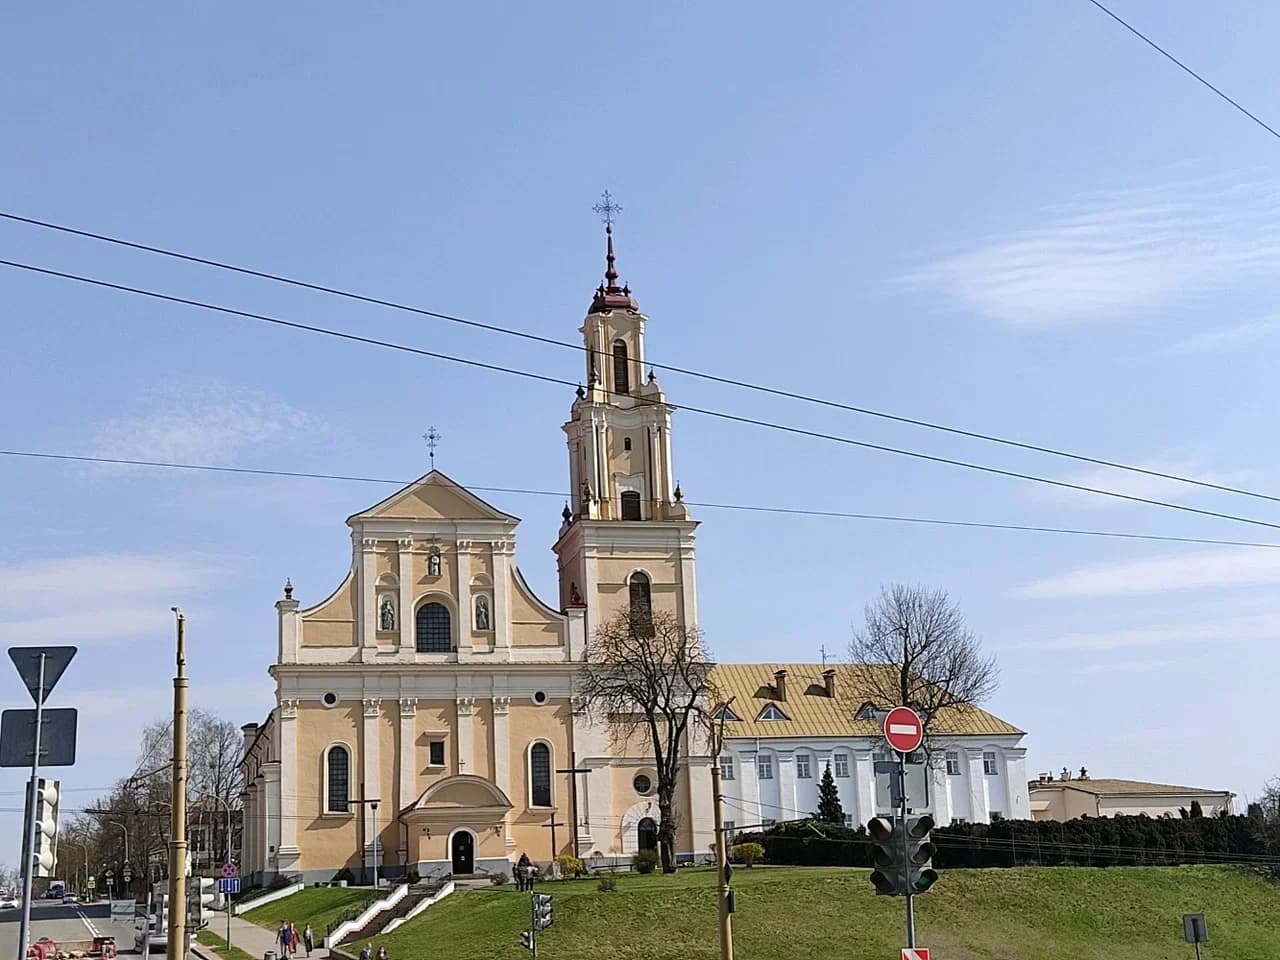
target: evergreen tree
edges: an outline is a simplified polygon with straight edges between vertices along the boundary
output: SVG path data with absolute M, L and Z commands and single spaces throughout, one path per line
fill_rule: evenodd
M 837 788 L 834 782 L 830 766 L 828 764 L 820 781 L 818 800 L 817 820 L 844 825 L 844 815 Z
M 1192 818 L 1199 818 L 1203 817 L 1203 811 L 1199 800 L 1193 799 L 1190 806 L 1189 817 Z

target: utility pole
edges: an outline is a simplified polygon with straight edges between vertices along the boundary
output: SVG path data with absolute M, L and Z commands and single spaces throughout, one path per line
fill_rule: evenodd
M 907 828 L 907 797 L 905 781 L 905 773 L 907 754 L 899 752 L 898 775 L 900 799 L 899 815 L 901 819 L 903 844 L 903 863 L 906 874 L 905 881 L 906 919 L 906 943 L 908 948 L 916 947 L 913 896 L 911 888 L 910 845 Z
M 577 768 L 576 753 L 571 752 L 570 759 L 570 767 L 566 769 L 556 769 L 556 773 L 570 775 L 570 786 L 573 848 L 575 858 L 580 860 L 579 821 L 577 783 L 577 775 L 582 774 L 589 774 L 593 771 L 589 768 Z
M 719 717 L 711 720 L 710 733 L 712 760 L 711 776 L 713 792 L 713 819 L 716 843 L 717 889 L 720 954 L 721 960 L 733 960 L 734 956 L 731 907 L 730 870 L 728 863 L 728 842 L 723 825 L 720 756 L 723 746 L 724 723 L 734 697 L 720 709 Z
M 38 682 L 35 701 L 36 705 L 35 716 L 33 756 L 30 782 L 28 788 L 28 820 L 25 824 L 25 834 L 23 842 L 22 899 L 22 910 L 19 933 L 18 960 L 25 960 L 30 939 L 30 927 L 32 884 L 35 868 L 35 834 L 39 827 L 39 812 L 38 808 L 39 790 L 38 786 L 41 746 L 42 719 L 47 657 L 45 653 L 39 653 Z
M 173 790 L 171 806 L 171 834 L 169 846 L 169 868 L 167 954 L 168 960 L 186 960 L 186 865 L 187 843 L 186 838 L 187 738 L 188 684 L 186 673 L 185 642 L 185 618 L 180 608 L 175 607 L 176 627 L 176 674 L 174 680 L 173 726 Z

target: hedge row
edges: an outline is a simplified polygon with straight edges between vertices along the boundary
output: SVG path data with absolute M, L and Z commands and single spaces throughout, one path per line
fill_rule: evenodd
M 932 839 L 939 849 L 933 864 L 940 869 L 959 867 L 1163 865 L 1242 861 L 1280 857 L 1280 837 L 1254 818 L 1244 816 L 1177 819 L 1156 819 L 1140 815 L 1079 819 L 1065 822 L 1013 820 L 998 820 L 990 824 L 959 824 L 934 830 Z M 734 843 L 755 842 L 764 846 L 766 862 L 778 864 L 870 867 L 872 843 L 863 826 L 855 829 L 818 821 L 782 823 L 764 832 L 738 834 Z

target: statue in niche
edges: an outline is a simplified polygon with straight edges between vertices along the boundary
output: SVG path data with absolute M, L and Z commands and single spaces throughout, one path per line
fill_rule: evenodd
M 571 582 L 570 589 L 570 604 L 576 606 L 583 605 L 583 600 L 575 582 Z
M 439 551 L 433 548 L 428 557 L 428 575 L 434 577 L 439 577 L 441 574 L 441 557 Z
M 383 631 L 394 631 L 396 628 L 396 612 L 394 602 L 390 594 L 384 594 L 381 599 L 379 606 L 379 629 Z
M 475 609 L 475 626 L 478 631 L 487 631 L 491 629 L 491 622 L 489 601 L 486 596 L 481 595 L 476 598 Z

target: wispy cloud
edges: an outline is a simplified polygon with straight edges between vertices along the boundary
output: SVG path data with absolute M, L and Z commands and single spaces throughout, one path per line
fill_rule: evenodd
M 1194 589 L 1239 587 L 1280 584 L 1280 550 L 1240 547 L 1176 554 L 1131 561 L 1093 565 L 1032 582 L 1022 589 L 1023 595 L 1039 598 L 1105 598 L 1156 594 Z
M 1152 672 L 1175 664 L 1177 660 L 1148 658 L 1114 661 L 1090 664 L 1080 668 L 1077 672 L 1085 674 L 1128 674 Z
M 1009 646 L 1027 650 L 1042 651 L 1053 650 L 1098 651 L 1168 647 L 1202 644 L 1259 643 L 1280 641 L 1280 613 L 1190 623 L 1183 621 L 1111 630 L 1070 632 Z M 1100 662 L 1085 669 L 1097 672 L 1126 669 L 1125 662 L 1112 663 Z M 1143 669 L 1138 664 L 1154 670 L 1168 661 L 1154 659 L 1137 659 L 1126 662 L 1136 665 L 1131 670 Z
M 1098 467 L 1056 478 L 1065 482 L 1111 491 L 1134 497 L 1166 501 L 1184 501 L 1209 492 L 1205 488 L 1161 477 L 1103 467 Z M 1221 471 L 1207 470 L 1199 462 L 1189 459 L 1179 459 L 1138 461 L 1135 466 L 1152 471 L 1217 485 L 1245 487 L 1257 476 L 1249 470 Z M 1124 500 L 1060 488 L 1038 487 L 1029 494 L 1036 498 L 1092 509 L 1124 506 Z
M 218 561 L 200 555 L 95 554 L 32 560 L 0 566 L 0 641 L 24 643 L 109 641 L 156 634 L 171 629 L 172 617 L 169 608 L 176 597 L 188 598 L 201 596 L 225 577 L 226 571 Z
M 139 414 L 107 420 L 97 428 L 93 448 L 95 456 L 118 458 L 225 464 L 235 463 L 244 452 L 287 437 L 322 431 L 325 427 L 315 417 L 266 394 L 210 379 L 183 384 L 182 388 L 164 387 L 149 392 L 141 398 Z
M 1254 342 L 1268 337 L 1280 331 L 1280 316 L 1271 316 L 1209 331 L 1176 342 L 1170 345 L 1166 352 L 1172 356 L 1198 355 L 1222 349 Z
M 995 237 L 916 269 L 898 279 L 909 286 L 938 293 L 957 305 L 1014 326 L 1036 327 L 1119 316 L 1177 302 L 1254 277 L 1280 276 L 1280 194 L 1272 183 L 1211 179 L 1081 195 L 1064 208 L 1044 210 L 1041 224 L 1002 238 Z

